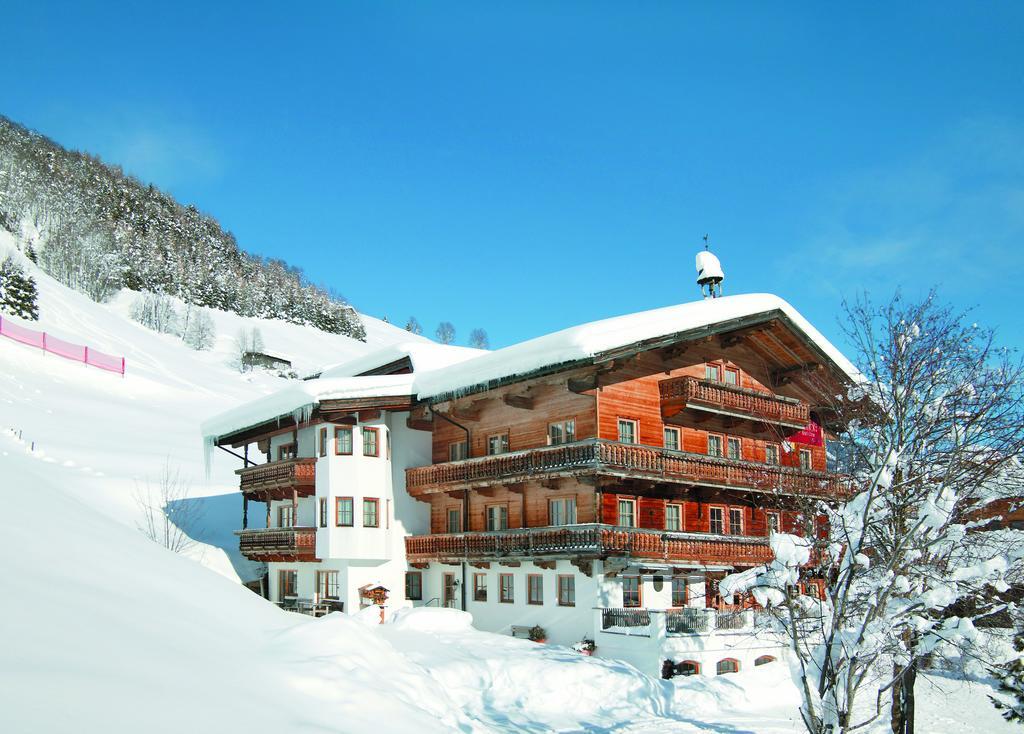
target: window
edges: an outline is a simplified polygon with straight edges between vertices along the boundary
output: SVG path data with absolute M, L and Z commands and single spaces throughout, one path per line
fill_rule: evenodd
M 572 575 L 558 575 L 557 597 L 559 606 L 575 606 L 575 577 Z
M 675 576 L 672 578 L 671 597 L 671 607 L 685 607 L 688 601 L 687 582 L 686 577 L 680 576 Z
M 740 438 L 730 437 L 727 440 L 727 455 L 729 459 L 738 460 L 742 458 L 741 443 Z
M 721 457 L 723 448 L 722 443 L 722 437 L 715 435 L 708 435 L 708 446 L 707 455 L 715 457 Z
M 378 441 L 379 435 L 379 429 L 362 427 L 363 451 L 363 455 L 374 457 L 379 456 L 379 445 Z
M 289 444 L 284 444 L 278 447 L 278 461 L 293 459 L 297 457 L 297 447 L 296 443 L 287 443 Z
M 508 529 L 507 510 L 507 505 L 491 505 L 486 507 L 486 530 L 491 531 L 497 531 Z
M 293 570 L 280 570 L 278 574 L 278 600 L 283 602 L 290 597 L 295 597 L 297 593 L 297 571 Z
M 317 596 L 320 600 L 327 599 L 333 599 L 335 600 L 339 598 L 339 571 L 316 571 Z
M 764 655 L 757 657 L 754 661 L 754 665 L 759 666 L 774 662 L 775 662 L 776 658 L 770 655 Z
M 664 448 L 671 450 L 679 450 L 680 446 L 680 432 L 678 428 L 664 427 Z
M 364 498 L 363 503 L 363 519 L 362 523 L 364 527 L 379 527 L 379 500 L 375 498 Z
M 335 455 L 351 455 L 353 452 L 353 441 L 352 428 L 349 426 L 339 426 L 335 428 Z
M 327 498 L 319 498 L 319 527 L 324 528 L 328 526 L 328 502 Z
M 619 418 L 617 423 L 618 427 L 618 441 L 622 443 L 633 444 L 637 443 L 637 422 L 633 420 Z
M 700 665 L 697 661 L 687 660 L 675 664 L 674 669 L 674 674 L 677 676 L 687 676 L 698 675 L 700 672 Z
M 289 503 L 278 507 L 278 527 L 284 528 L 293 527 L 295 526 L 295 507 Z
M 485 573 L 473 573 L 473 600 L 479 602 L 487 602 L 487 578 Z
M 557 445 L 574 442 L 575 440 L 575 420 L 571 419 L 557 423 L 553 423 L 549 425 L 548 440 L 549 445 Z
M 354 510 L 352 497 L 338 497 L 336 500 L 336 526 L 354 526 Z
M 442 603 L 444 607 L 452 608 L 456 608 L 456 597 L 455 593 L 456 589 L 455 578 L 454 574 L 446 572 L 443 576 Z
M 528 590 L 528 604 L 535 605 L 543 605 L 543 577 L 539 574 L 527 574 Z
M 635 501 L 627 499 L 618 499 L 618 525 L 625 527 L 636 527 L 635 520 Z
M 549 499 L 549 525 L 556 526 L 576 524 L 577 520 L 576 505 L 576 497 L 570 498 Z
M 738 387 L 740 383 L 738 370 L 734 368 L 725 368 L 724 372 L 725 384 Z
M 514 582 L 512 574 L 499 574 L 499 602 L 504 603 L 513 603 L 514 599 Z
M 719 382 L 721 381 L 720 372 L 721 369 L 719 365 L 709 364 L 705 364 L 705 380 L 710 381 Z
M 489 436 L 487 440 L 487 451 L 488 455 L 495 455 L 509 452 L 509 437 L 507 432 L 505 433 Z
M 776 512 L 766 512 L 766 522 L 767 530 L 769 535 L 774 532 L 777 533 L 781 531 L 781 522 L 780 513 Z
M 327 430 L 325 427 L 319 429 L 319 456 L 323 457 L 327 456 Z
M 641 607 L 640 577 L 622 577 L 623 591 L 623 607 Z
M 766 444 L 765 449 L 765 461 L 769 464 L 780 465 L 780 450 L 778 444 Z
M 467 441 L 463 440 L 463 441 L 455 442 L 448 444 L 449 461 L 459 461 L 468 458 Z
M 409 600 L 422 600 L 422 573 L 417 571 L 411 571 L 406 573 L 405 578 L 405 597 Z
M 812 470 L 812 455 L 810 449 L 800 449 L 799 454 L 800 468 L 803 470 Z
M 719 661 L 716 665 L 716 673 L 719 675 L 735 673 L 738 673 L 739 669 L 739 661 L 732 658 L 727 658 Z
M 743 508 L 729 508 L 729 534 L 734 535 L 743 535 Z
M 671 531 L 680 531 L 682 528 L 682 506 L 679 504 L 667 504 L 665 511 L 665 529 Z
M 462 529 L 461 520 L 461 510 L 456 508 L 451 508 L 447 510 L 447 532 L 451 534 L 460 533 Z
M 724 517 L 724 509 L 720 507 L 711 507 L 709 510 L 709 532 L 713 534 L 725 534 Z

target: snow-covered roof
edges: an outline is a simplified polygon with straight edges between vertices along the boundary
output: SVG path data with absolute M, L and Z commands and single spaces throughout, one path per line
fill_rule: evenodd
M 407 357 L 411 361 L 414 372 L 419 372 L 443 368 L 485 354 L 486 350 L 420 341 L 408 341 L 389 345 L 353 359 L 324 368 L 320 378 L 355 376 L 395 362 Z
M 417 396 L 422 399 L 451 393 L 466 392 L 504 378 L 528 374 L 547 367 L 584 360 L 631 344 L 773 311 L 780 311 L 849 378 L 858 380 L 856 368 L 816 329 L 783 299 L 771 294 L 745 294 L 704 300 L 620 316 L 572 327 L 488 353 L 447 368 L 418 374 L 416 382 Z
M 420 400 L 485 390 L 494 383 L 594 358 L 637 344 L 763 315 L 780 314 L 843 373 L 853 381 L 861 379 L 856 369 L 827 339 L 782 298 L 769 294 L 747 294 L 703 300 L 596 321 L 569 328 L 494 351 L 413 342 L 393 345 L 325 370 L 320 378 L 299 383 L 209 419 L 201 427 L 208 444 L 223 436 L 291 414 L 304 420 L 321 400 L 412 395 Z M 414 362 L 413 374 L 353 377 L 407 356 Z
M 308 417 L 314 407 L 322 401 L 376 397 L 397 397 L 413 395 L 413 374 L 358 377 L 337 377 L 295 382 L 287 387 L 209 418 L 201 424 L 201 432 L 208 442 L 243 429 L 259 425 L 284 416 L 298 415 L 301 420 Z

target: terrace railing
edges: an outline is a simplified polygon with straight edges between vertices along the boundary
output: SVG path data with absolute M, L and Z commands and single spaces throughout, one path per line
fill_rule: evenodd
M 243 555 L 254 560 L 265 560 L 267 556 L 282 557 L 315 556 L 316 528 L 310 527 L 294 527 L 290 528 L 249 529 L 235 532 L 239 537 L 239 547 Z
M 406 487 L 412 495 L 444 491 L 456 487 L 479 485 L 511 480 L 526 480 L 532 477 L 558 473 L 602 473 L 658 479 L 680 483 L 790 493 L 834 496 L 848 493 L 851 485 L 847 476 L 718 457 L 635 444 L 628 444 L 599 439 L 589 439 L 574 443 L 430 465 L 406 470 Z
M 300 488 L 315 488 L 315 458 L 296 458 L 235 470 L 240 477 L 240 488 L 243 492 L 267 489 Z
M 677 404 L 681 407 L 688 405 L 705 406 L 728 413 L 746 415 L 756 420 L 782 424 L 801 429 L 811 421 L 809 405 L 793 399 L 688 376 L 662 380 L 659 385 L 662 404 Z

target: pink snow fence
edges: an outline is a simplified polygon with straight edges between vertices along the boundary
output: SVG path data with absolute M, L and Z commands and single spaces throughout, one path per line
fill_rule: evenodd
M 62 340 L 46 333 L 27 328 L 0 317 L 0 336 L 4 336 L 23 344 L 29 345 L 71 360 L 85 363 L 103 370 L 114 372 L 125 375 L 125 358 L 107 354 L 91 348 Z

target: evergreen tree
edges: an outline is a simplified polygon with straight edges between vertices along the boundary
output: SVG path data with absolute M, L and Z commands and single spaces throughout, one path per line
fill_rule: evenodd
M 13 315 L 30 320 L 38 320 L 37 291 L 36 283 L 12 257 L 8 256 L 0 265 L 0 309 Z
M 1008 663 L 995 673 L 1000 679 L 999 691 L 1005 698 L 989 697 L 994 707 L 1001 711 L 1004 719 L 1024 724 L 1024 655 Z M 1018 632 L 1014 639 L 1014 646 L 1018 653 L 1024 653 L 1024 634 Z

